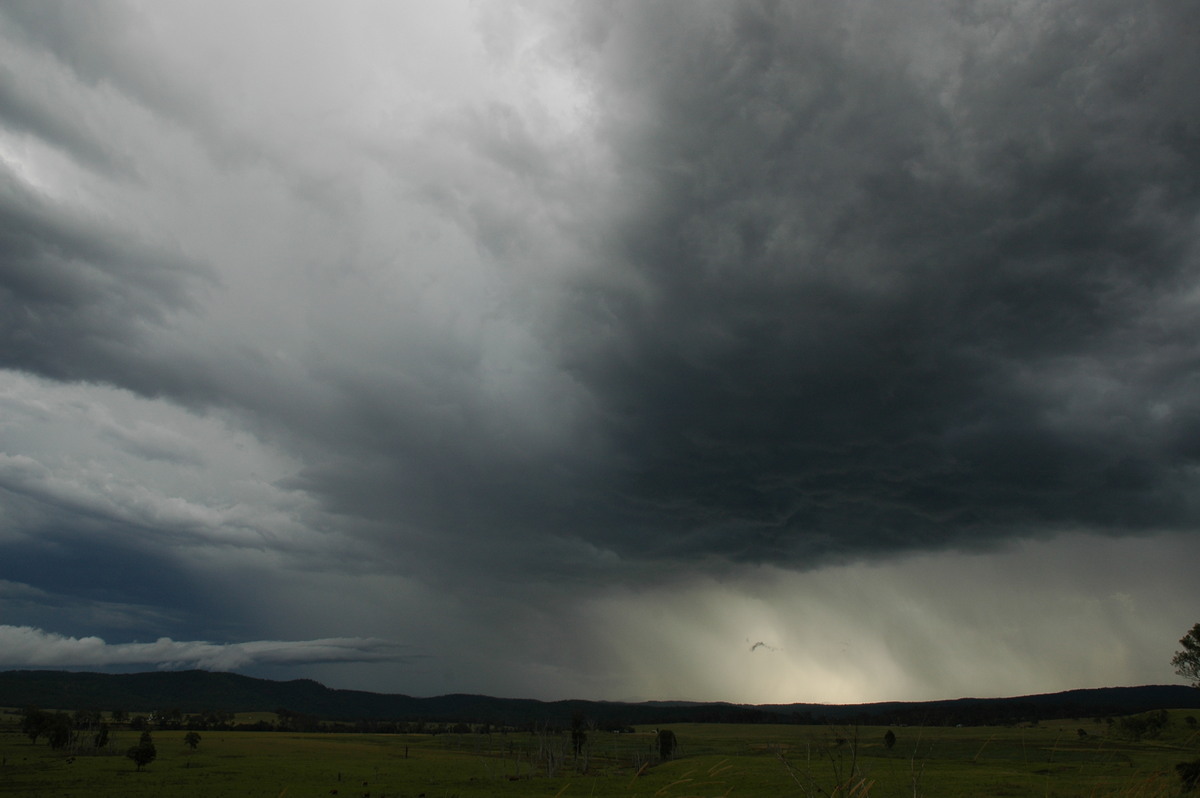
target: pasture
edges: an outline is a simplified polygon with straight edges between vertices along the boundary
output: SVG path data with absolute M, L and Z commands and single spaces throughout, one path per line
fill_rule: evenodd
M 54 798 L 128 798 L 168 796 L 172 798 L 327 798 L 389 797 L 460 798 L 499 796 L 683 798 L 687 796 L 1029 796 L 1074 798 L 1116 796 L 1151 798 L 1181 794 L 1174 764 L 1200 757 L 1200 735 L 1183 710 L 1171 713 L 1170 722 L 1157 738 L 1137 740 L 1118 735 L 1112 725 L 1091 719 L 1055 721 L 1020 727 L 893 727 L 895 745 L 885 746 L 886 727 L 682 724 L 670 726 L 680 744 L 675 759 L 659 762 L 653 728 L 639 727 L 634 734 L 591 731 L 577 756 L 568 733 L 366 734 L 206 731 L 195 751 L 184 744 L 185 731 L 153 731 L 158 757 L 139 773 L 123 752 L 138 742 L 138 731 L 114 730 L 106 753 L 69 755 L 23 737 L 10 714 L 0 730 L 0 795 Z

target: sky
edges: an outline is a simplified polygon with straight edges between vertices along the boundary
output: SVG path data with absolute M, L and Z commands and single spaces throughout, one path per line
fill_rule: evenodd
M 124 671 L 199 667 L 418 696 L 463 692 L 527 698 L 845 703 L 1032 694 L 1087 687 L 1179 683 L 1168 661 L 1200 609 L 1200 5 L 1169 0 L 939 0 L 411 2 L 0 0 L 0 667 Z

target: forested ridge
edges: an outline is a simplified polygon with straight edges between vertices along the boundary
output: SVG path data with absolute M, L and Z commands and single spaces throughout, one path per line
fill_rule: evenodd
M 937 701 L 834 705 L 805 703 L 774 705 L 746 705 L 717 702 L 656 701 L 635 703 L 572 700 L 555 702 L 458 694 L 426 698 L 330 688 L 312 680 L 273 681 L 231 673 L 191 670 L 119 674 L 38 670 L 0 671 L 0 706 L 144 712 L 177 709 L 187 713 L 212 712 L 288 711 L 330 720 L 389 720 L 486 723 L 521 726 L 533 723 L 565 725 L 579 712 L 605 725 L 701 722 L 772 723 L 846 723 L 948 725 L 996 725 L 1051 718 L 1113 716 L 1164 708 L 1200 708 L 1200 690 L 1180 685 L 1096 688 L 1041 695 L 999 698 L 964 698 Z

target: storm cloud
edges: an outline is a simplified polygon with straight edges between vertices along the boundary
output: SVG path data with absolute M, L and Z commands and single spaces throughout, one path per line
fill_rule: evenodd
M 401 690 L 528 690 L 616 698 L 670 689 L 647 671 L 655 661 L 743 657 L 680 683 L 690 697 L 806 699 L 805 678 L 847 701 L 873 679 L 826 642 L 838 627 L 900 672 L 881 699 L 971 682 L 936 678 L 909 643 L 938 628 L 943 661 L 984 659 L 971 617 L 945 607 L 996 601 L 1039 558 L 1061 563 L 1045 604 L 1094 600 L 1082 617 L 1132 650 L 1187 628 L 1196 588 L 1171 565 L 1197 551 L 1200 144 L 1200 12 L 1179 3 L 817 2 L 374 5 L 0 3 L 0 540 L 3 619 L 48 639 L 393 640 L 431 652 L 429 661 L 395 659 L 396 671 L 318 670 Z M 1030 639 L 1052 649 L 1007 689 L 1064 687 L 1056 662 L 1094 682 L 1170 678 L 1138 654 L 1092 670 L 1040 625 Z M 879 628 L 861 594 L 811 615 L 811 635 L 780 627 L 783 610 L 868 579 L 911 598 L 916 613 Z M 989 591 L 961 579 L 943 605 L 927 595 L 929 573 L 975 572 L 979 562 L 1003 563 Z M 1092 580 L 1133 547 L 1148 553 L 1127 579 Z M 1034 604 L 1012 604 L 1012 628 L 1051 623 Z M 770 688 L 735 684 L 751 655 Z M 1121 613 L 1151 613 L 1151 596 L 1170 605 L 1141 629 Z M 1017 631 L 994 645 L 1017 652 L 1028 639 Z M 675 629 L 656 638 L 641 612 Z M 93 551 L 107 574 L 80 568 Z
M 909 7 L 862 14 L 843 4 L 717 7 L 683 24 L 662 6 L 641 9 L 614 63 L 652 119 L 618 127 L 624 170 L 647 191 L 642 204 L 621 223 L 599 271 L 624 270 L 631 286 L 584 285 L 564 322 L 569 366 L 606 411 L 601 425 L 620 460 L 608 483 L 655 529 L 668 530 L 671 549 L 771 562 L 959 545 L 1071 527 L 1127 532 L 1193 526 L 1193 348 L 1196 321 L 1188 295 L 1195 278 L 1196 101 L 1181 74 L 1193 74 L 1198 62 L 1190 46 L 1160 48 L 1162 34 L 1191 29 L 1166 11 L 1132 14 L 1101 6 L 1058 8 L 1049 18 L 1025 19 L 1014 11 L 924 17 Z
M 261 641 L 219 644 L 178 641 L 163 637 L 152 643 L 109 644 L 99 638 L 71 638 L 49 634 L 27 627 L 0 626 L 0 639 L 5 647 L 7 664 L 30 666 L 101 666 L 144 664 L 175 668 L 194 667 L 209 669 L 232 670 L 260 663 L 297 663 L 393 660 L 397 658 L 394 645 L 385 641 L 344 638 L 308 641 Z

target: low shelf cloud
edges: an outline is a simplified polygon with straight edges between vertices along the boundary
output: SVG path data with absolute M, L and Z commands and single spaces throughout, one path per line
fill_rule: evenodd
M 194 668 L 212 670 L 235 670 L 261 665 L 394 661 L 406 658 L 397 645 L 388 641 L 358 638 L 334 638 L 304 641 L 256 641 L 218 644 L 201 641 L 177 641 L 164 637 L 150 643 L 127 643 L 111 644 L 98 637 L 75 638 L 51 633 L 30 627 L 0 625 L 0 643 L 4 650 L 2 665 L 13 667 L 55 667 L 70 668 L 144 665 L 164 669 Z
M 882 700 L 1172 681 L 1169 656 L 1200 598 L 1190 564 L 1199 559 L 1200 135 L 1200 15 L 1187 4 L 879 2 L 862 9 L 839 2 L 387 3 L 270 5 L 0 2 L 0 620 L 46 647 L 144 657 L 164 638 L 182 662 L 265 664 L 339 685 L 413 694 L 488 692 L 544 698 L 663 697 L 742 701 Z M 390 639 L 423 656 L 377 657 Z

